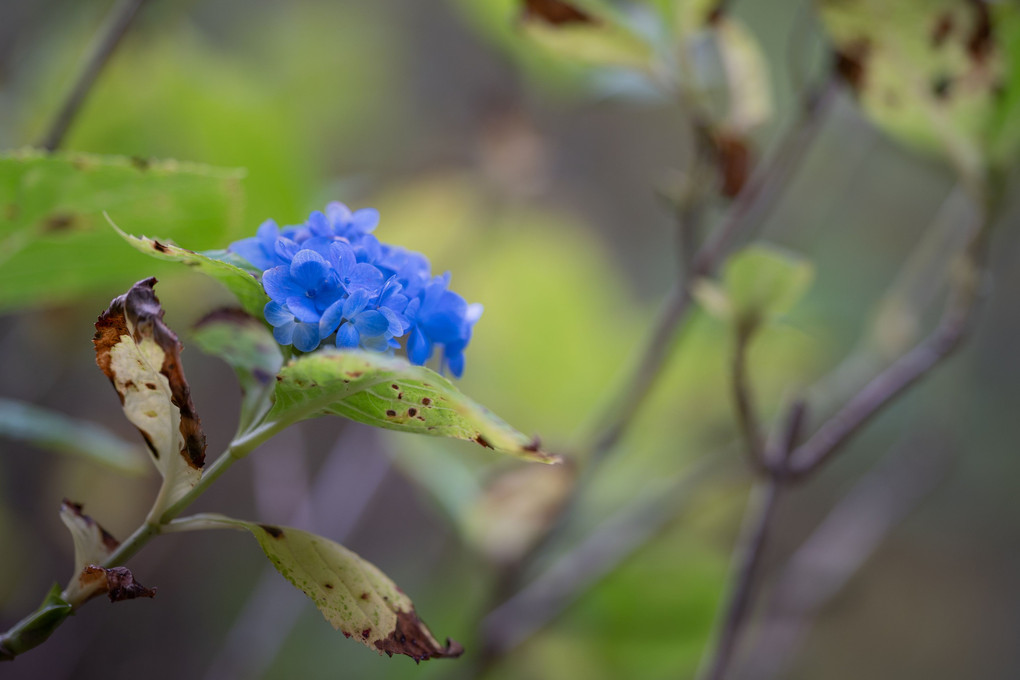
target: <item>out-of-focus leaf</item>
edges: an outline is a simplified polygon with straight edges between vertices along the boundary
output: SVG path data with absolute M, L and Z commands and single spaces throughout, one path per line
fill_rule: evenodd
M 280 371 L 276 386 L 275 403 L 266 418 L 266 423 L 282 425 L 321 415 L 337 415 L 374 426 L 393 430 L 474 441 L 482 446 L 530 460 L 548 463 L 558 462 L 558 458 L 541 450 L 537 441 L 517 431 L 486 409 L 464 395 L 448 380 L 426 367 L 412 365 L 404 359 L 371 352 L 321 350 L 293 360 Z
M 263 322 L 240 310 L 232 309 L 220 309 L 209 314 L 194 325 L 191 338 L 202 351 L 225 360 L 236 372 L 243 391 L 247 394 L 260 391 L 273 381 L 283 363 L 283 357 L 279 345 Z
M 269 301 L 259 281 L 250 271 L 229 262 L 213 258 L 208 255 L 185 249 L 173 244 L 146 237 L 136 237 L 125 233 L 115 226 L 118 233 L 133 247 L 140 252 L 160 260 L 183 263 L 217 280 L 225 286 L 234 294 L 245 311 L 254 316 L 261 317 L 265 306 Z
M 566 58 L 595 66 L 607 66 L 646 70 L 651 68 L 654 57 L 654 49 L 640 37 L 606 13 L 599 15 L 560 0 L 528 0 L 522 20 L 523 34 L 540 46 Z
M 747 248 L 731 257 L 725 265 L 722 288 L 709 282 L 699 284 L 695 289 L 695 295 L 710 313 L 735 323 L 756 323 L 773 319 L 787 313 L 809 288 L 814 276 L 813 268 L 810 263 L 792 254 L 771 246 L 756 245 Z
M 382 571 L 345 547 L 320 536 L 292 528 L 258 524 L 217 515 L 202 515 L 195 518 L 208 528 L 222 527 L 244 529 L 252 534 L 276 569 L 289 581 L 309 597 L 333 627 L 379 653 L 408 655 L 418 661 L 459 656 L 464 650 L 459 644 L 448 639 L 442 646 L 418 617 L 412 602 Z
M 819 0 L 822 20 L 839 53 L 842 74 L 856 91 L 863 109 L 880 127 L 907 144 L 947 155 L 962 172 L 980 174 L 987 168 L 1015 163 L 1020 139 L 1020 107 L 1020 45 L 1020 6 L 1013 2 L 996 3 L 965 0 L 931 0 L 927 2 L 885 2 L 881 0 L 862 0 L 850 3 L 833 0 Z
M 153 290 L 155 279 L 150 278 L 137 283 L 125 294 L 115 299 L 96 323 L 95 346 L 97 363 L 110 380 L 120 397 L 125 415 L 140 431 L 164 480 L 160 498 L 165 507 L 179 499 L 200 480 L 205 454 L 205 435 L 191 399 L 180 356 L 181 345 L 173 331 L 162 322 L 163 311 Z
M 139 448 L 129 444 L 99 425 L 14 400 L 0 399 L 0 436 L 24 441 L 43 449 L 84 457 L 129 474 L 143 474 L 148 468 Z
M 115 281 L 147 274 L 142 264 L 125 261 L 116 245 L 116 237 L 104 226 L 103 210 L 127 222 L 142 223 L 159 233 L 210 248 L 222 244 L 223 236 L 237 227 L 242 209 L 241 171 L 172 161 L 158 161 L 80 154 L 49 154 L 31 150 L 0 154 L 0 310 L 67 300 L 86 292 L 110 286 Z
M 544 534 L 563 506 L 573 485 L 576 470 L 572 465 L 550 466 L 524 466 L 500 472 L 489 484 L 475 506 L 462 516 L 468 537 L 489 559 L 499 563 L 509 563 L 521 557 Z

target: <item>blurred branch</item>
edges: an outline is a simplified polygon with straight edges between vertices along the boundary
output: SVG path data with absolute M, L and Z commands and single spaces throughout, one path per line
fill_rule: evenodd
M 795 653 L 815 614 L 836 596 L 868 560 L 886 538 L 945 478 L 951 468 L 952 458 L 948 449 L 932 440 L 930 444 L 913 442 L 896 448 L 860 480 L 836 506 L 794 554 L 780 572 L 760 625 L 761 633 L 740 666 L 743 680 L 768 680 L 782 673 Z
M 819 132 L 838 88 L 837 79 L 829 76 L 819 90 L 805 93 L 800 116 L 789 128 L 767 160 L 759 166 L 734 200 L 724 218 L 717 225 L 672 288 L 654 325 L 647 344 L 628 382 L 596 422 L 602 424 L 587 447 L 588 457 L 583 470 L 563 508 L 548 530 L 522 558 L 502 571 L 493 590 L 489 612 L 503 609 L 497 606 L 520 588 L 524 574 L 562 533 L 572 514 L 581 490 L 585 488 L 608 456 L 654 386 L 692 303 L 689 284 L 714 272 L 736 240 L 760 226 L 768 212 L 776 203 Z M 471 674 L 478 678 L 496 663 L 507 647 L 486 639 L 483 649 L 483 656 Z M 681 229 L 691 227 L 682 221 L 693 214 L 680 211 Z M 695 121 L 695 133 L 699 145 L 704 132 Z M 514 608 L 503 611 L 504 622 L 510 611 L 520 611 Z M 497 630 L 490 624 L 485 631 Z
M 341 543 L 354 531 L 392 466 L 388 458 L 375 450 L 374 442 L 361 441 L 373 433 L 363 428 L 345 427 L 339 439 L 315 476 L 315 484 L 301 494 L 287 524 L 330 536 Z M 306 601 L 296 596 L 292 587 L 280 578 L 275 568 L 267 567 L 239 613 L 205 673 L 206 678 L 220 680 L 261 678 L 275 658 L 306 606 Z
M 804 415 L 804 402 L 798 402 L 790 409 L 777 457 L 770 457 L 766 472 L 767 484 L 761 503 L 750 505 L 744 524 L 754 529 L 745 533 L 737 550 L 739 564 L 721 632 L 711 654 L 711 661 L 702 676 L 706 680 L 722 680 L 735 654 L 736 646 L 753 599 L 753 591 L 769 524 L 774 513 L 776 496 L 783 485 L 801 480 L 829 460 L 850 437 L 894 398 L 900 395 L 937 365 L 959 345 L 969 327 L 979 299 L 987 240 L 997 212 L 999 196 L 998 186 L 978 194 L 978 225 L 957 269 L 945 312 L 934 332 L 852 396 L 845 406 L 828 419 L 804 444 L 793 447 Z M 734 370 L 741 370 L 738 361 Z
M 956 271 L 946 308 L 935 330 L 927 337 L 869 382 L 792 454 L 789 472 L 792 478 L 798 479 L 808 475 L 821 467 L 858 431 L 885 406 L 917 382 L 958 348 L 970 328 L 978 303 L 983 283 L 987 241 L 997 213 L 998 195 L 989 195 L 981 199 L 976 228 Z
M 611 572 L 626 558 L 657 535 L 686 508 L 694 490 L 723 467 L 724 458 L 709 455 L 696 463 L 692 470 L 688 470 L 616 513 L 512 597 L 488 614 L 482 622 L 482 632 L 488 646 L 487 654 L 494 656 L 507 654 L 554 619 L 582 594 Z
M 616 399 L 596 422 L 604 424 L 593 439 L 588 468 L 597 465 L 613 448 L 651 391 L 692 303 L 689 283 L 713 274 L 735 241 L 761 225 L 768 212 L 775 204 L 818 133 L 837 90 L 837 83 L 830 77 L 819 90 L 808 93 L 799 119 L 793 123 L 768 160 L 759 166 L 733 202 L 727 213 L 695 256 L 691 267 L 678 280 L 669 293 L 636 368 Z
M 60 146 L 69 128 L 101 71 L 127 31 L 135 15 L 145 0 L 120 0 L 109 12 L 102 26 L 93 39 L 88 55 L 61 107 L 39 145 L 47 151 L 54 151 Z
M 739 428 L 744 440 L 748 463 L 754 471 L 760 474 L 766 470 L 766 466 L 763 452 L 762 433 L 754 405 L 754 401 L 747 373 L 747 355 L 750 342 L 754 335 L 754 329 L 749 325 L 744 325 L 737 330 L 731 372 L 731 387 Z
M 698 675 L 706 680 L 722 680 L 734 655 L 734 651 L 752 605 L 754 590 L 764 555 L 767 539 L 775 513 L 779 496 L 785 481 L 783 472 L 791 451 L 795 446 L 803 424 L 806 406 L 801 400 L 792 406 L 775 452 L 768 458 L 775 464 L 764 468 L 758 492 L 753 494 L 745 511 L 744 526 L 734 557 L 735 568 L 732 579 L 732 584 L 721 627 L 707 664 Z

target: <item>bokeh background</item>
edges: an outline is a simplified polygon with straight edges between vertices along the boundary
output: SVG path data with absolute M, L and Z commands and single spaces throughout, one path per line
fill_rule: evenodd
M 65 150 L 192 161 L 245 172 L 187 209 L 137 205 L 110 216 L 131 233 L 171 237 L 186 248 L 215 248 L 249 234 L 266 218 L 294 224 L 332 199 L 381 209 L 380 239 L 422 250 L 468 300 L 485 304 L 460 387 L 524 431 L 540 433 L 548 448 L 569 453 L 622 381 L 679 269 L 677 226 L 664 194 L 693 151 L 684 109 L 642 87 L 561 64 L 520 38 L 513 3 L 494 0 L 151 1 L 144 9 L 91 93 L 63 146 Z M 5 678 L 469 678 L 501 547 L 514 532 L 479 500 L 483 481 L 523 466 L 467 444 L 394 435 L 333 419 L 304 423 L 263 447 L 202 497 L 199 508 L 322 532 L 376 563 L 410 594 L 431 630 L 468 647 L 464 659 L 423 663 L 378 656 L 335 633 L 308 601 L 269 568 L 253 541 L 238 533 L 187 534 L 160 538 L 130 563 L 140 582 L 160 589 L 154 601 L 93 602 L 42 646 L 0 669 Z M 828 531 L 823 556 L 868 544 L 868 531 L 879 526 L 866 560 L 823 605 L 775 678 L 1013 678 L 1020 672 L 1020 553 L 1017 317 L 1020 248 L 1014 206 L 994 235 L 987 300 L 966 349 L 872 424 L 820 477 L 784 497 L 766 568 L 767 583 L 780 583 L 789 560 L 837 507 L 853 509 Z M 710 458 L 730 462 L 688 488 L 651 533 L 556 618 L 491 669 L 497 678 L 691 678 L 712 630 L 750 482 L 740 463 L 726 380 L 730 341 L 723 324 L 696 310 L 649 400 L 582 501 L 577 538 Z M 756 341 L 751 357 L 757 395 L 766 416 L 841 365 L 840 381 L 863 381 L 888 350 L 937 316 L 944 280 L 922 275 L 895 318 L 878 315 L 879 304 L 916 246 L 967 217 L 968 207 L 947 164 L 898 144 L 873 126 L 841 91 L 790 184 L 759 230 L 763 237 L 813 261 L 817 278 L 806 299 Z M 60 284 L 62 272 L 93 255 L 75 251 L 38 284 L 39 298 L 26 305 L 6 294 L 0 324 L 0 394 L 102 424 L 132 443 L 136 437 L 92 355 L 92 322 L 109 301 L 137 279 L 155 273 L 168 321 L 188 346 L 187 327 L 230 296 L 209 279 L 137 254 L 111 235 L 101 256 L 117 248 L 116 265 L 89 287 Z M 138 525 L 158 485 L 155 475 L 135 477 L 12 441 L 0 441 L 0 623 L 6 628 L 33 608 L 49 585 L 69 577 L 73 548 L 56 510 L 67 496 L 121 538 Z M 5 0 L 0 7 L 0 147 L 16 150 L 41 138 L 110 2 Z M 762 156 L 795 114 L 797 89 L 824 69 L 821 31 L 802 2 L 736 2 L 733 11 L 759 41 L 769 68 L 774 114 L 753 133 L 755 154 Z M 213 452 L 226 444 L 236 424 L 237 385 L 227 366 L 190 348 L 183 359 Z M 708 223 L 725 211 L 721 199 L 709 207 Z M 541 472 L 523 488 L 546 489 Z M 830 379 L 816 394 L 838 392 Z

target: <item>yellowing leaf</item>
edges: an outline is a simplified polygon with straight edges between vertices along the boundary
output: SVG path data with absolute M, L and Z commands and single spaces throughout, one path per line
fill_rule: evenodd
M 273 565 L 285 578 L 309 597 L 333 627 L 379 653 L 408 655 L 418 661 L 459 656 L 464 650 L 459 644 L 448 639 L 442 646 L 418 617 L 412 602 L 382 571 L 347 548 L 320 536 L 292 528 L 258 524 L 218 515 L 199 515 L 184 522 L 199 522 L 203 528 L 240 528 L 248 531 L 254 536 Z
M 651 68 L 654 56 L 653 48 L 641 38 L 620 23 L 605 15 L 596 16 L 581 8 L 560 0 L 527 0 L 522 26 L 525 36 L 549 51 L 563 57 L 583 63 L 598 66 L 610 66 L 646 70 Z
M 265 305 L 270 301 L 258 279 L 249 271 L 241 267 L 205 254 L 191 251 L 170 243 L 166 243 L 153 239 L 128 235 L 115 226 L 118 233 L 135 249 L 157 259 L 182 263 L 194 268 L 215 279 L 228 288 L 237 298 L 244 310 L 255 317 L 261 318 Z
M 548 463 L 558 462 L 558 458 L 541 450 L 536 440 L 521 433 L 459 391 L 450 381 L 428 368 L 412 365 L 404 359 L 371 352 L 321 350 L 293 360 L 281 370 L 276 387 L 275 404 L 265 420 L 275 425 L 287 424 L 320 415 L 333 414 L 385 429 L 470 440 L 482 446 L 529 460 Z
M 1015 74 L 1020 64 L 1020 50 L 1016 44 L 1020 25 L 1020 9 L 1015 2 L 994 3 L 965 0 L 929 0 L 925 2 L 886 2 L 882 0 L 821 1 L 821 18 L 839 53 L 843 74 L 856 91 L 862 107 L 877 125 L 904 143 L 946 155 L 964 172 L 978 174 L 990 167 L 1014 163 L 1020 138 L 1017 124 L 1007 119 L 1017 117 L 1020 81 Z
M 140 431 L 164 480 L 159 502 L 165 507 L 177 500 L 198 482 L 205 458 L 205 436 L 190 396 L 190 389 L 183 372 L 180 356 L 181 345 L 172 330 L 162 322 L 163 311 L 153 290 L 155 279 L 150 278 L 137 283 L 125 294 L 113 300 L 110 306 L 97 320 L 94 341 L 97 363 L 110 380 L 120 397 L 125 415 Z

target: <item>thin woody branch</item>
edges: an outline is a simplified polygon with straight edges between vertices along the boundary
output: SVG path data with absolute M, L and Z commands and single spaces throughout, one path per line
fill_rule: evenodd
M 100 73 L 126 33 L 138 10 L 146 0 L 121 0 L 109 12 L 102 27 L 94 38 L 87 57 L 60 109 L 39 144 L 44 150 L 53 151 L 60 146 L 68 130 Z

